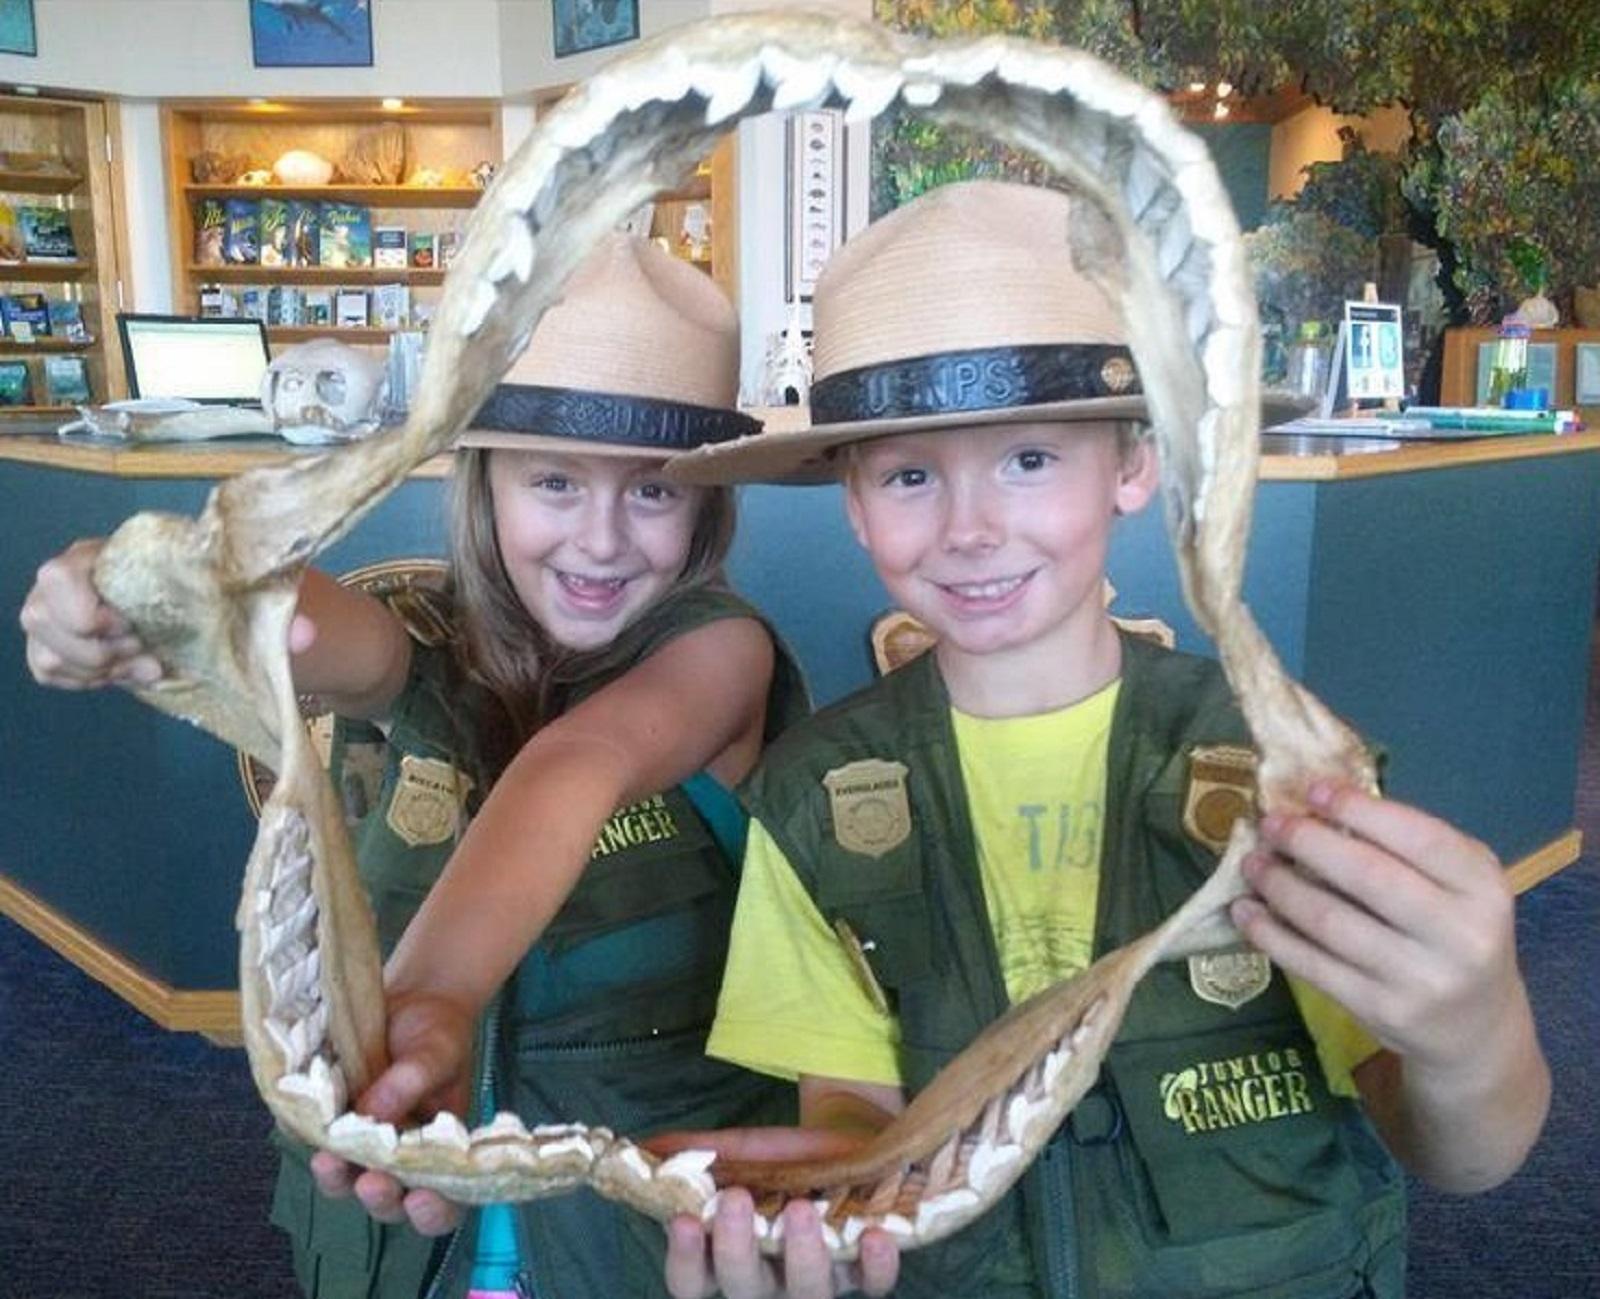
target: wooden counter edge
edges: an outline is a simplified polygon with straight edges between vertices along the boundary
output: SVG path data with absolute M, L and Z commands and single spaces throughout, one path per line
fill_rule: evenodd
M 1522 435 L 1406 445 L 1387 450 L 1337 455 L 1266 455 L 1261 458 L 1259 476 L 1262 481 L 1331 481 L 1600 450 L 1600 431 L 1559 435 Z M 61 442 L 49 436 L 0 434 L 0 460 L 36 464 L 124 478 L 222 478 L 299 453 L 259 445 L 230 447 L 224 442 L 126 446 Z M 801 408 L 758 408 L 749 412 L 778 431 L 802 425 L 805 413 Z M 450 474 L 451 457 L 447 454 L 432 457 L 411 471 L 410 477 L 443 478 Z

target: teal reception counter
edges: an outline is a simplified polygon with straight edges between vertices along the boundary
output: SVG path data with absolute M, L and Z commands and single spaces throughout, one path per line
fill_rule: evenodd
M 1449 818 L 1493 845 L 1523 887 L 1578 857 L 1573 811 L 1600 543 L 1600 433 L 1429 444 L 1266 443 L 1247 570 L 1246 597 L 1290 670 L 1389 752 L 1389 791 Z M 0 636 L 0 908 L 164 1025 L 226 1037 L 236 1025 L 234 905 L 254 826 L 232 752 L 114 690 L 82 695 L 39 688 L 28 677 L 15 616 L 39 563 L 78 536 L 104 534 L 136 510 L 198 511 L 214 479 L 295 451 L 282 446 L 215 443 L 154 447 L 66 445 L 49 436 L 0 435 L 0 609 L 9 632 Z M 731 579 L 768 614 L 806 666 L 818 703 L 837 698 L 871 677 L 868 630 L 887 598 L 846 527 L 836 488 L 745 488 Z M 319 563 L 336 573 L 383 558 L 442 554 L 445 459 L 422 467 Z M 1119 613 L 1166 619 L 1184 649 L 1208 650 L 1183 605 L 1158 509 L 1121 522 L 1109 565 Z

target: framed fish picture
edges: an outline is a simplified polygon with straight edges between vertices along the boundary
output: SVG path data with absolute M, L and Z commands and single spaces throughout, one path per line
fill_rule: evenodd
M 555 56 L 560 58 L 636 39 L 639 35 L 639 0 L 552 0 L 553 39 Z
M 371 0 L 249 0 L 253 59 L 256 67 L 345 67 L 372 66 L 374 62 L 371 11 Z

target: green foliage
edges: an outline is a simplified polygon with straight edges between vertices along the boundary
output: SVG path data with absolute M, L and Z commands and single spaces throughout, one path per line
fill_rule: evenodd
M 1600 200 L 1600 81 L 1564 85 L 1543 105 L 1524 104 L 1501 92 L 1490 92 L 1478 104 L 1440 124 L 1435 145 L 1420 155 L 1406 177 L 1406 192 L 1429 208 L 1440 235 L 1454 245 L 1459 262 L 1455 277 L 1475 322 L 1494 323 L 1546 279 L 1548 295 L 1565 310 L 1576 286 L 1600 282 Z
M 1369 151 L 1355 132 L 1348 127 L 1340 129 L 1345 152 L 1341 160 L 1315 162 L 1304 168 L 1306 180 L 1292 203 L 1295 211 L 1318 212 L 1343 226 L 1372 239 L 1384 234 L 1404 232 L 1407 220 L 1406 204 L 1401 185 L 1405 165 L 1398 156 Z
M 1296 338 L 1304 324 L 1315 321 L 1328 329 L 1342 317 L 1345 300 L 1359 299 L 1364 282 L 1373 279 L 1376 267 L 1375 241 L 1317 211 L 1292 211 L 1243 237 L 1252 266 L 1264 327 L 1280 339 Z

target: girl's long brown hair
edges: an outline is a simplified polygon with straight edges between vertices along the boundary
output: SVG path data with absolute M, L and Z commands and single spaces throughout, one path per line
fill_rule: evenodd
M 555 644 L 524 607 L 508 575 L 497 543 L 494 507 L 488 473 L 491 451 L 483 448 L 461 448 L 456 455 L 450 499 L 451 577 L 456 619 L 455 654 L 471 680 L 487 694 L 472 719 L 486 779 L 492 780 L 539 727 L 561 711 L 565 689 L 610 666 L 613 647 L 574 653 Z M 672 592 L 718 579 L 735 530 L 735 504 L 731 488 L 704 488 L 686 561 Z

